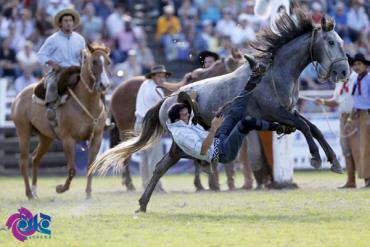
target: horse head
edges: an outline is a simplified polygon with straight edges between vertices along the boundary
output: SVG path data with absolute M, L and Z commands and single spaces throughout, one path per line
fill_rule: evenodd
M 345 53 L 343 45 L 343 41 L 334 29 L 336 23 L 329 17 L 323 16 L 321 20 L 321 28 L 315 28 L 312 32 L 310 47 L 310 55 L 312 61 L 317 61 L 320 65 L 319 70 L 316 65 L 315 68 L 317 71 L 320 79 L 327 79 L 332 82 L 336 82 L 339 80 L 344 80 L 348 78 L 349 74 L 349 67 L 348 60 Z
M 109 86 L 111 85 L 110 81 L 108 77 L 109 66 L 111 65 L 111 60 L 109 59 L 110 49 L 103 44 L 93 43 L 87 45 L 87 49 L 84 49 L 82 52 L 81 75 L 82 79 L 90 91 L 93 92 L 104 93 Z M 89 78 L 90 80 L 86 79 Z

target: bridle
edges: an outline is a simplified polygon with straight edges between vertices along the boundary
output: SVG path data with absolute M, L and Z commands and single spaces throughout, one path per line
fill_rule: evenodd
M 313 56 L 313 47 L 315 39 L 315 33 L 322 29 L 320 28 L 314 28 L 311 34 L 310 44 L 309 48 L 310 58 L 317 75 L 318 80 L 322 82 L 325 81 L 329 78 L 330 74 L 329 72 L 330 72 L 334 64 L 338 62 L 344 61 L 348 61 L 348 59 L 346 56 L 333 59 L 331 57 L 326 49 L 324 49 L 326 55 L 330 62 L 329 68 L 327 69 L 326 69 L 322 66 L 321 66 L 325 71 L 325 77 L 321 76 L 318 67 L 318 62 L 315 62 Z
M 327 70 L 323 67 L 322 67 L 325 71 L 327 76 L 323 77 L 321 76 L 318 69 L 318 63 L 314 61 L 313 54 L 313 47 L 315 40 L 315 33 L 322 29 L 320 28 L 314 28 L 312 31 L 311 35 L 309 48 L 310 58 L 315 70 L 317 74 L 317 78 L 321 81 L 327 80 L 331 74 L 327 72 L 330 71 L 335 63 L 342 61 L 348 61 L 348 57 L 342 57 L 334 59 L 331 58 L 326 49 L 324 49 L 325 53 L 325 54 L 328 58 L 330 62 L 329 68 Z M 271 75 L 274 92 L 278 100 L 280 105 L 284 108 L 286 108 L 282 102 L 277 90 L 273 72 L 274 74 L 273 65 L 274 60 L 272 60 L 271 65 Z

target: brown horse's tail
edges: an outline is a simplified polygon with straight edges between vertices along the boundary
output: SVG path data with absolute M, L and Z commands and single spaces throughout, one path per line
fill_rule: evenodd
M 100 175 L 105 175 L 112 167 L 113 172 L 117 172 L 121 171 L 124 167 L 124 161 L 134 153 L 142 149 L 148 148 L 151 146 L 164 134 L 165 130 L 162 126 L 159 119 L 159 112 L 162 105 L 165 99 L 163 99 L 159 102 L 147 112 L 143 120 L 142 130 L 139 135 L 125 141 L 112 148 L 107 151 L 91 164 L 91 166 L 89 169 L 89 175 L 96 172 Z

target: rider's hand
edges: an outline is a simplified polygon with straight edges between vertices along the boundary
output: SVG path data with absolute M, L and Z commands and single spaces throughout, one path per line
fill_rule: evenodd
M 211 131 L 212 131 L 216 132 L 221 125 L 224 119 L 224 117 L 222 116 L 218 116 L 220 117 L 214 117 L 211 123 Z
M 57 63 L 53 61 L 49 61 L 48 64 L 48 65 L 52 67 L 55 72 L 56 70 L 56 72 L 60 70 L 62 68 Z

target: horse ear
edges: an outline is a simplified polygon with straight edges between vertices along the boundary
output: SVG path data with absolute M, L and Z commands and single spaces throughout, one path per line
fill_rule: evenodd
M 231 49 L 231 54 L 233 58 L 238 59 L 242 58 L 241 57 L 240 53 L 239 53 L 238 49 L 234 48 Z
M 335 22 L 332 18 L 325 15 L 323 15 L 321 19 L 321 24 L 322 30 L 328 32 L 326 31 L 331 31 L 333 30 L 335 26 Z
M 244 57 L 248 62 L 252 71 L 257 67 L 257 62 L 253 57 L 246 54 L 244 54 Z
M 92 46 L 90 45 L 92 44 L 87 44 L 87 47 L 90 52 L 93 52 L 94 50 Z
M 105 47 L 104 49 L 107 55 L 109 56 L 111 51 L 112 50 L 108 47 Z

